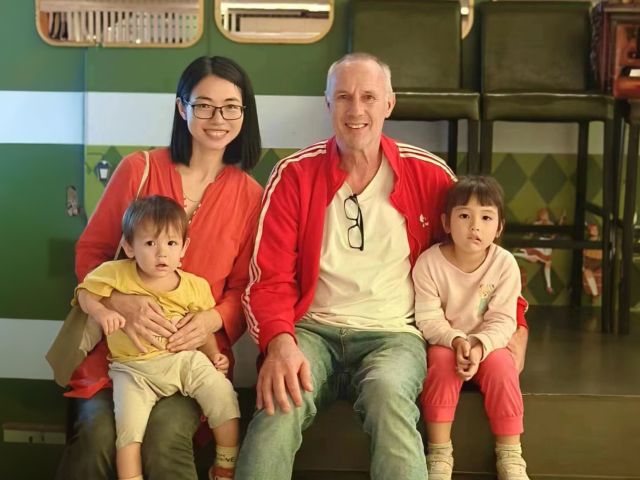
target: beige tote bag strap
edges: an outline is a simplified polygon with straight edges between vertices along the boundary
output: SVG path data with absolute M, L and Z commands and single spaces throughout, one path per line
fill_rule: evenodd
M 138 198 L 143 187 L 146 182 L 148 176 L 150 163 L 149 155 L 149 151 L 143 151 L 145 158 L 145 166 L 140 183 L 137 190 L 135 198 L 136 199 Z M 124 241 L 124 234 L 120 240 L 116 253 L 114 257 L 114 261 L 118 259 L 121 253 L 123 247 Z

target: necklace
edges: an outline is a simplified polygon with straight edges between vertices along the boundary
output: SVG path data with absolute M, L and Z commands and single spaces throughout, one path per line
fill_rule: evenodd
M 200 199 L 196 200 L 192 199 L 189 197 L 183 192 L 183 197 L 184 199 L 189 201 L 193 203 L 199 203 L 201 201 L 202 197 Z

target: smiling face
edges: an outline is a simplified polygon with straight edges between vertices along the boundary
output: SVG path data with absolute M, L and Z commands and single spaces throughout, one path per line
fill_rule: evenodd
M 354 60 L 342 63 L 336 66 L 329 80 L 326 95 L 327 101 L 338 146 L 342 154 L 351 154 L 360 152 L 369 153 L 378 152 L 384 120 L 389 117 L 395 104 L 395 98 L 388 85 L 388 80 L 381 66 L 372 60 Z
M 188 244 L 188 239 L 184 243 L 182 233 L 172 226 L 159 231 L 149 222 L 144 222 L 135 229 L 132 243 L 125 242 L 123 246 L 128 257 L 135 258 L 138 268 L 138 272 L 143 282 L 148 283 L 171 275 L 179 266 Z
M 442 219 L 445 231 L 451 236 L 457 256 L 462 255 L 474 256 L 484 254 L 488 248 L 500 234 L 502 230 L 502 223 L 496 206 L 480 204 L 473 195 L 466 204 L 453 207 L 450 218 L 443 214 Z
M 205 105 L 218 107 L 231 105 L 242 106 L 242 92 L 236 85 L 229 81 L 213 75 L 205 76 L 193 89 L 186 105 L 179 97 L 176 101 L 181 116 L 187 123 L 189 131 L 192 136 L 194 150 L 223 150 L 239 135 L 243 121 L 243 117 L 233 120 L 227 120 L 223 118 L 220 109 L 216 110 L 215 115 L 210 119 L 197 118 L 194 114 L 194 108 L 188 104 L 194 105 Z

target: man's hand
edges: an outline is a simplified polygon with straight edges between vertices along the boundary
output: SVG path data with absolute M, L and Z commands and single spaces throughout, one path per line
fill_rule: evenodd
M 518 373 L 520 373 L 524 370 L 526 352 L 528 339 L 528 329 L 522 326 L 518 326 L 508 343 L 507 347 L 514 359 Z
M 191 312 L 185 315 L 176 325 L 178 331 L 169 337 L 167 348 L 170 352 L 175 352 L 196 349 L 204 345 L 207 340 L 212 333 L 220 329 L 222 325 L 222 319 L 219 313 L 214 309 L 198 312 Z
M 165 348 L 154 336 L 160 336 L 168 338 L 176 331 L 176 327 L 164 317 L 162 310 L 156 302 L 151 298 L 147 296 L 133 295 L 129 295 L 114 291 L 108 299 L 105 299 L 104 303 L 127 319 L 125 324 L 123 330 L 142 354 L 148 352 L 142 343 L 141 339 L 145 340 L 159 349 Z
M 257 384 L 257 396 L 256 405 L 258 409 L 265 409 L 268 415 L 275 414 L 274 398 L 280 408 L 284 413 L 289 412 L 291 407 L 287 396 L 288 392 L 297 408 L 302 405 L 302 396 L 301 387 L 308 392 L 313 391 L 311 372 L 309 364 L 291 335 L 285 333 L 276 336 L 269 343 L 266 357 L 259 373 Z

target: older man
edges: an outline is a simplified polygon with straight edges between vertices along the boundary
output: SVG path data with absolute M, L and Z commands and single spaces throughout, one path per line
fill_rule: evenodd
M 274 169 L 265 192 L 251 270 L 251 279 L 244 300 L 250 330 L 257 338 L 265 358 L 257 381 L 257 412 L 250 425 L 240 455 L 235 479 L 283 480 L 291 477 L 294 457 L 302 442 L 302 431 L 312 423 L 318 408 L 342 395 L 354 399 L 354 406 L 371 441 L 371 479 L 425 480 L 427 473 L 422 441 L 416 426 L 420 416 L 415 400 L 421 391 L 426 371 L 425 343 L 413 323 L 414 296 L 410 270 L 421 252 L 442 236 L 440 218 L 445 192 L 455 177 L 444 161 L 424 150 L 397 142 L 381 134 L 384 120 L 389 117 L 395 104 L 389 67 L 369 54 L 349 54 L 333 64 L 328 72 L 326 98 L 336 136 L 311 146 L 281 161 Z

